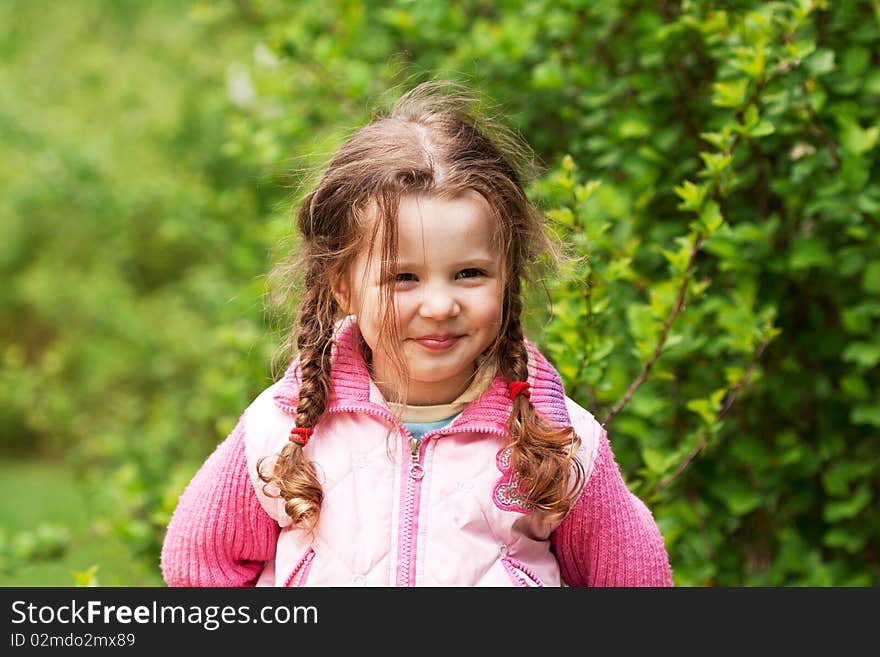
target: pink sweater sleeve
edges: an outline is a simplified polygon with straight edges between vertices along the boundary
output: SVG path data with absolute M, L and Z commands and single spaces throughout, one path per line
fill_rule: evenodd
M 622 477 L 612 452 L 606 433 L 603 429 L 593 470 L 581 497 L 564 520 L 550 537 L 559 562 L 563 579 L 569 586 L 646 587 L 672 586 L 672 574 L 662 536 L 649 510 L 643 502 L 629 491 Z
M 262 508 L 248 474 L 244 443 L 244 423 L 241 419 L 230 435 L 206 460 L 182 494 L 168 527 L 161 554 L 161 567 L 164 579 L 169 586 L 218 587 L 254 586 L 267 560 L 273 559 L 280 526 Z

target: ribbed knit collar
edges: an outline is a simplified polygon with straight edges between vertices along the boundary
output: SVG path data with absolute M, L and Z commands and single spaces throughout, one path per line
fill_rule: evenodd
M 382 394 L 371 379 L 362 351 L 362 337 L 355 321 L 347 319 L 340 324 L 336 333 L 331 362 L 330 390 L 327 411 L 337 411 L 377 405 L 388 410 L 388 406 Z M 526 339 L 531 402 L 540 415 L 553 425 L 559 427 L 571 426 L 565 403 L 565 394 L 560 376 L 531 342 Z M 499 371 L 483 393 L 467 407 L 454 422 L 455 426 L 462 429 L 490 428 L 496 430 L 505 428 L 512 404 L 504 377 Z M 296 408 L 300 379 L 298 358 L 287 370 L 274 396 L 277 405 L 287 411 Z

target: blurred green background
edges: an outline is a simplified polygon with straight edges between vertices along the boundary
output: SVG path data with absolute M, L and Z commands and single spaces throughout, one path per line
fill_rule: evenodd
M 464 82 L 533 145 L 542 172 L 528 187 L 558 237 L 582 257 L 531 288 L 530 334 L 558 366 L 570 394 L 606 423 L 625 479 L 651 508 L 665 536 L 678 586 L 872 586 L 880 583 L 880 397 L 880 211 L 877 146 L 880 135 L 880 1 L 697 2 L 555 1 L 375 2 L 4 0 L 0 10 L 0 585 L 162 585 L 157 561 L 165 526 L 186 483 L 252 399 L 276 376 L 285 312 L 269 308 L 269 270 L 292 245 L 290 209 L 312 175 L 346 134 L 415 83 L 434 78 Z

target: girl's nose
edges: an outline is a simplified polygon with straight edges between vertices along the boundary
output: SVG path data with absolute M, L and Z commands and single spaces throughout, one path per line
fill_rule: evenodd
M 419 309 L 419 315 L 422 317 L 437 320 L 441 320 L 458 315 L 461 311 L 460 306 L 453 293 L 448 286 L 442 284 L 426 285 Z

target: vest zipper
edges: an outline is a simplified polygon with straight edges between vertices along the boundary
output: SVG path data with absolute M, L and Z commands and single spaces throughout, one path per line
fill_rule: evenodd
M 425 472 L 421 459 L 423 447 L 426 443 L 425 438 L 414 438 L 405 426 L 401 428 L 408 440 L 410 455 L 410 461 L 407 472 L 401 519 L 399 529 L 397 587 L 415 586 L 415 567 L 417 552 L 417 540 L 421 485 Z
M 422 443 L 422 439 L 414 438 L 410 438 L 409 442 L 411 457 L 411 461 L 409 469 L 409 475 L 412 479 L 419 480 L 424 476 L 424 469 L 420 462 L 420 451 Z
M 397 587 L 414 587 L 416 583 L 416 566 L 418 527 L 421 486 L 425 471 L 421 456 L 427 449 L 427 445 L 430 440 L 459 431 L 459 427 L 451 428 L 451 425 L 428 432 L 420 438 L 414 438 L 405 426 L 400 426 L 401 432 L 407 437 L 410 451 L 410 461 L 407 474 L 402 517 L 399 528 L 400 535 L 399 540 L 397 580 Z M 486 433 L 505 435 L 502 431 L 487 430 Z

